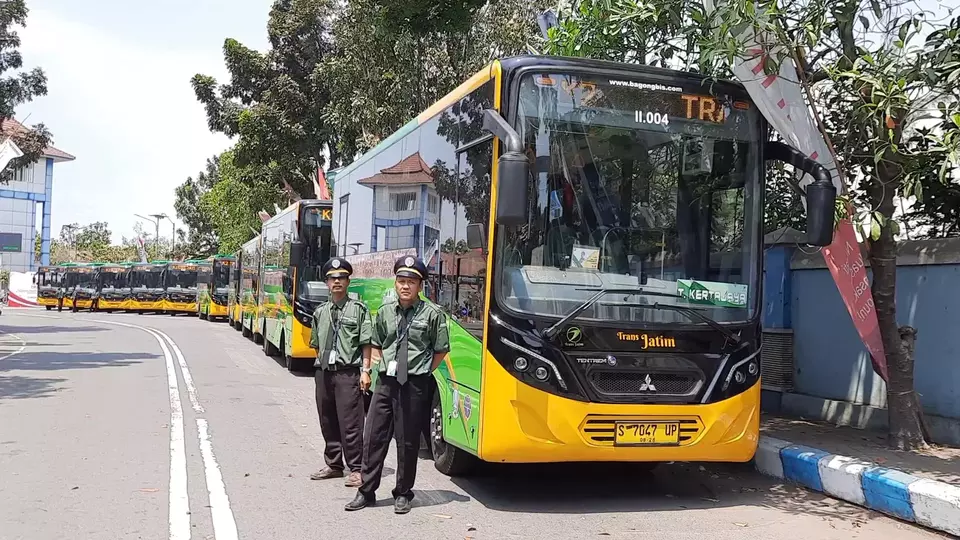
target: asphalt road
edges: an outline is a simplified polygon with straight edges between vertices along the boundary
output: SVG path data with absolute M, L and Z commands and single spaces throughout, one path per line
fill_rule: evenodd
M 394 515 L 388 497 L 393 481 L 393 455 L 389 458 L 378 507 L 347 514 L 342 507 L 356 493 L 338 481 L 313 482 L 307 477 L 322 465 L 322 442 L 316 417 L 312 377 L 291 374 L 228 326 L 185 317 L 151 315 L 66 313 L 7 310 L 0 317 L 0 539 L 210 539 L 221 540 L 378 539 L 579 539 L 590 538 L 669 539 L 940 539 L 938 534 L 759 476 L 747 466 L 668 464 L 646 473 L 628 465 L 490 466 L 471 479 L 449 479 L 435 470 L 431 461 L 420 460 L 414 511 L 404 516 Z

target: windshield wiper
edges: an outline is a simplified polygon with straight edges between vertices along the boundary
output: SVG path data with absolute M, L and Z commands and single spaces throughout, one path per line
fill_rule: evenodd
M 697 310 L 688 307 L 666 304 L 655 303 L 643 306 L 655 309 L 661 309 L 674 311 L 686 315 L 690 318 L 698 320 L 705 323 L 712 328 L 716 330 L 738 345 L 741 341 L 741 337 L 722 325 L 712 318 L 704 314 Z
M 607 294 L 645 294 L 655 296 L 663 296 L 676 298 L 676 295 L 647 290 L 640 288 L 602 288 L 598 289 L 590 288 L 580 288 L 576 290 L 591 291 L 597 291 L 596 294 L 588 299 L 543 332 L 543 336 L 550 340 L 557 334 L 562 326 L 596 303 L 599 299 Z

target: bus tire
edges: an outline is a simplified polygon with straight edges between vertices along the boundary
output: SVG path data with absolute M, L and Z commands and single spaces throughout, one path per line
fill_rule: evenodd
M 53 306 L 45 306 L 46 310 L 49 311 L 53 309 Z
M 263 334 L 263 351 L 265 356 L 272 357 L 276 356 L 279 352 L 277 348 L 271 343 L 265 334 Z
M 202 311 L 198 311 L 198 318 L 202 320 L 208 320 L 208 316 L 204 313 Z
M 476 457 L 461 449 L 447 443 L 443 439 L 443 413 L 438 389 L 434 393 L 430 417 L 430 437 L 431 451 L 434 457 L 435 468 L 445 475 L 453 477 L 468 475 L 476 465 L 477 461 Z
M 241 332 L 242 336 L 247 338 L 251 338 L 252 334 L 252 331 L 246 327 L 241 324 Z

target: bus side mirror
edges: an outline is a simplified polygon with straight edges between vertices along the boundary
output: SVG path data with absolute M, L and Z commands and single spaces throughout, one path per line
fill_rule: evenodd
M 832 244 L 835 225 L 834 220 L 836 212 L 836 187 L 830 182 L 815 181 L 806 187 L 807 211 L 807 243 L 816 246 L 828 246 Z
M 810 245 L 822 247 L 832 245 L 835 223 L 837 190 L 833 183 L 829 171 L 821 165 L 787 144 L 772 141 L 765 144 L 765 158 L 783 161 L 812 176 L 815 180 L 803 190 L 803 195 L 806 199 L 807 220 L 806 243 Z
M 486 253 L 486 242 L 485 231 L 482 224 L 478 223 L 468 223 L 466 230 L 466 240 L 468 249 L 474 250 L 475 249 L 481 249 Z
M 526 224 L 527 218 L 527 206 L 529 170 L 529 162 L 523 151 L 523 147 L 519 135 L 499 113 L 491 109 L 486 109 L 484 113 L 483 128 L 504 142 L 505 151 L 498 161 L 497 209 L 496 222 L 502 225 L 514 226 Z
M 290 262 L 303 260 L 306 244 L 302 242 L 297 241 L 291 242 L 290 249 Z

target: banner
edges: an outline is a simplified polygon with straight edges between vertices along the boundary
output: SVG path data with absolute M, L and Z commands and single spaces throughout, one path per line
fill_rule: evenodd
M 839 193 L 843 193 L 844 180 L 840 174 L 834 157 L 808 109 L 798 75 L 797 66 L 788 51 L 779 46 L 763 48 L 749 27 L 740 37 L 744 42 L 747 55 L 736 60 L 733 69 L 735 76 L 745 87 L 764 117 L 786 142 L 822 165 L 828 170 Z M 847 218 L 837 224 L 833 243 L 822 250 L 825 261 L 833 277 L 844 303 L 865 346 L 871 355 L 874 371 L 887 381 L 887 368 L 883 345 L 866 270 L 852 222 L 851 208 L 847 208 Z M 763 68 L 771 52 L 780 63 L 779 72 L 767 75 Z M 814 180 L 808 174 L 799 183 L 803 189 Z M 714 10 L 713 0 L 706 0 L 704 10 L 708 13 Z M 806 210 L 806 199 L 801 199 Z
M 394 265 L 397 259 L 403 256 L 408 256 L 417 257 L 416 248 L 404 249 L 373 252 L 357 255 L 352 255 L 344 257 L 353 265 L 353 273 L 352 278 L 371 278 L 392 279 L 395 277 L 394 270 Z
M 323 200 L 328 200 L 332 199 L 329 189 L 328 183 L 322 168 L 318 167 L 317 170 L 317 176 L 314 182 L 315 193 L 317 198 Z

